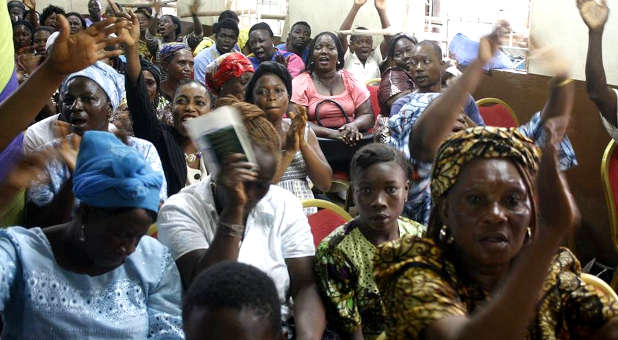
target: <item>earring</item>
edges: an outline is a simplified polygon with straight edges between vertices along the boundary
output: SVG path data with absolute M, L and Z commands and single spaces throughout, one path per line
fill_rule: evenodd
M 86 241 L 85 230 L 85 226 L 86 225 L 82 224 L 80 230 L 80 232 L 79 241 L 83 243 Z
M 439 235 L 439 241 L 447 245 L 451 245 L 454 241 L 454 240 L 453 236 L 449 233 L 448 228 L 446 225 L 443 225 L 440 230 Z
M 526 233 L 527 241 L 530 241 L 532 237 L 532 231 L 530 227 L 528 227 L 527 230 L 527 235 Z

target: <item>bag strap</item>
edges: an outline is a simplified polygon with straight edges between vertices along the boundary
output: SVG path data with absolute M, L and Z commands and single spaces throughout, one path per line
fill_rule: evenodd
M 323 126 L 320 121 L 319 114 L 319 108 L 322 104 L 329 103 L 330 103 L 336 106 L 340 111 L 344 117 L 346 122 L 346 124 L 350 123 L 350 120 L 348 116 L 345 112 L 342 106 L 338 103 L 337 102 L 330 99 L 324 99 L 316 105 L 315 110 L 315 119 L 319 126 Z

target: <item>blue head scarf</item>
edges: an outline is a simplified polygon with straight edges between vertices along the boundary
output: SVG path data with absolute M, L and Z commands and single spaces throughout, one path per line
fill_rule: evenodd
M 134 149 L 124 144 L 111 133 L 98 131 L 88 131 L 84 133 L 76 163 L 73 182 L 73 193 L 81 202 L 90 206 L 102 208 L 118 208 L 127 207 L 142 208 L 157 212 L 159 205 L 159 194 L 163 180 L 161 174 L 154 171 L 141 155 Z
M 92 65 L 77 72 L 71 74 L 66 78 L 61 87 L 61 92 L 63 94 L 69 81 L 76 77 L 84 77 L 92 80 L 98 84 L 103 89 L 111 103 L 114 112 L 120 104 L 124 96 L 125 90 L 124 84 L 125 84 L 124 76 L 116 71 L 114 68 L 102 62 L 98 61 Z

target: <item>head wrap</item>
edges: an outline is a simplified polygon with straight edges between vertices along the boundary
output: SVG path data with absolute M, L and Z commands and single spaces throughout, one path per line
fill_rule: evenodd
M 504 158 L 512 160 L 517 168 L 527 188 L 532 208 L 531 215 L 533 219 L 530 226 L 534 232 L 536 228 L 536 188 L 532 182 L 540 161 L 540 151 L 533 141 L 524 136 L 516 129 L 479 126 L 460 131 L 449 137 L 440 147 L 434 163 L 431 184 L 432 208 L 426 235 L 439 242 L 439 233 L 444 223 L 441 219 L 438 206 L 452 186 L 456 183 L 464 165 L 477 158 Z
M 123 143 L 111 133 L 98 131 L 88 131 L 84 133 L 76 163 L 73 182 L 73 191 L 75 195 L 81 202 L 90 206 L 101 208 L 115 208 L 130 207 L 147 209 L 157 213 L 159 205 L 159 195 L 163 179 L 161 174 L 154 171 L 139 152 Z
M 157 88 L 160 89 L 161 77 L 161 72 L 158 66 L 155 65 L 146 59 L 140 58 L 140 64 L 143 72 L 144 71 L 149 71 L 153 76 L 154 77 L 157 84 Z
M 66 78 L 61 87 L 61 94 L 65 91 L 69 81 L 76 77 L 84 77 L 92 80 L 98 84 L 104 91 L 106 93 L 114 111 L 118 108 L 125 94 L 124 80 L 124 76 L 119 73 L 112 67 L 102 62 L 98 61 L 92 65 L 80 71 L 71 74 Z
M 160 59 L 161 61 L 165 61 L 176 52 L 182 49 L 186 49 L 189 50 L 188 46 L 185 44 L 181 42 L 169 42 L 171 43 L 166 43 L 161 47 L 160 54 Z
M 239 78 L 246 72 L 254 72 L 254 69 L 249 59 L 240 53 L 232 52 L 233 53 L 228 53 L 221 56 L 216 59 L 207 66 L 205 71 L 206 77 L 206 85 L 218 96 L 221 87 L 224 83 L 233 78 Z
M 479 126 L 459 131 L 446 140 L 440 147 L 434 164 L 431 182 L 431 193 L 433 202 L 444 195 L 455 183 L 464 165 L 470 161 L 479 158 L 508 158 L 535 174 L 540 160 L 540 151 L 533 141 L 529 139 L 514 128 L 503 128 Z

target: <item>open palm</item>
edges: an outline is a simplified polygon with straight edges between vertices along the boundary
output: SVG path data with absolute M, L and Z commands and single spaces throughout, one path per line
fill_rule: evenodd
M 608 18 L 609 10 L 605 0 L 600 0 L 600 3 L 594 0 L 577 0 L 577 6 L 579 10 L 581 16 L 587 26 L 593 31 L 598 31 L 603 29 Z
M 122 29 L 128 25 L 128 21 L 119 21 L 115 18 L 110 18 L 92 25 L 87 29 L 71 35 L 67 19 L 63 16 L 59 14 L 58 19 L 60 32 L 49 53 L 49 62 L 52 63 L 54 70 L 61 74 L 69 74 L 85 68 L 91 65 L 101 59 L 121 55 L 123 50 L 106 51 L 105 47 L 112 45 L 118 42 L 118 38 L 113 39 L 108 37 L 111 33 L 120 34 Z

